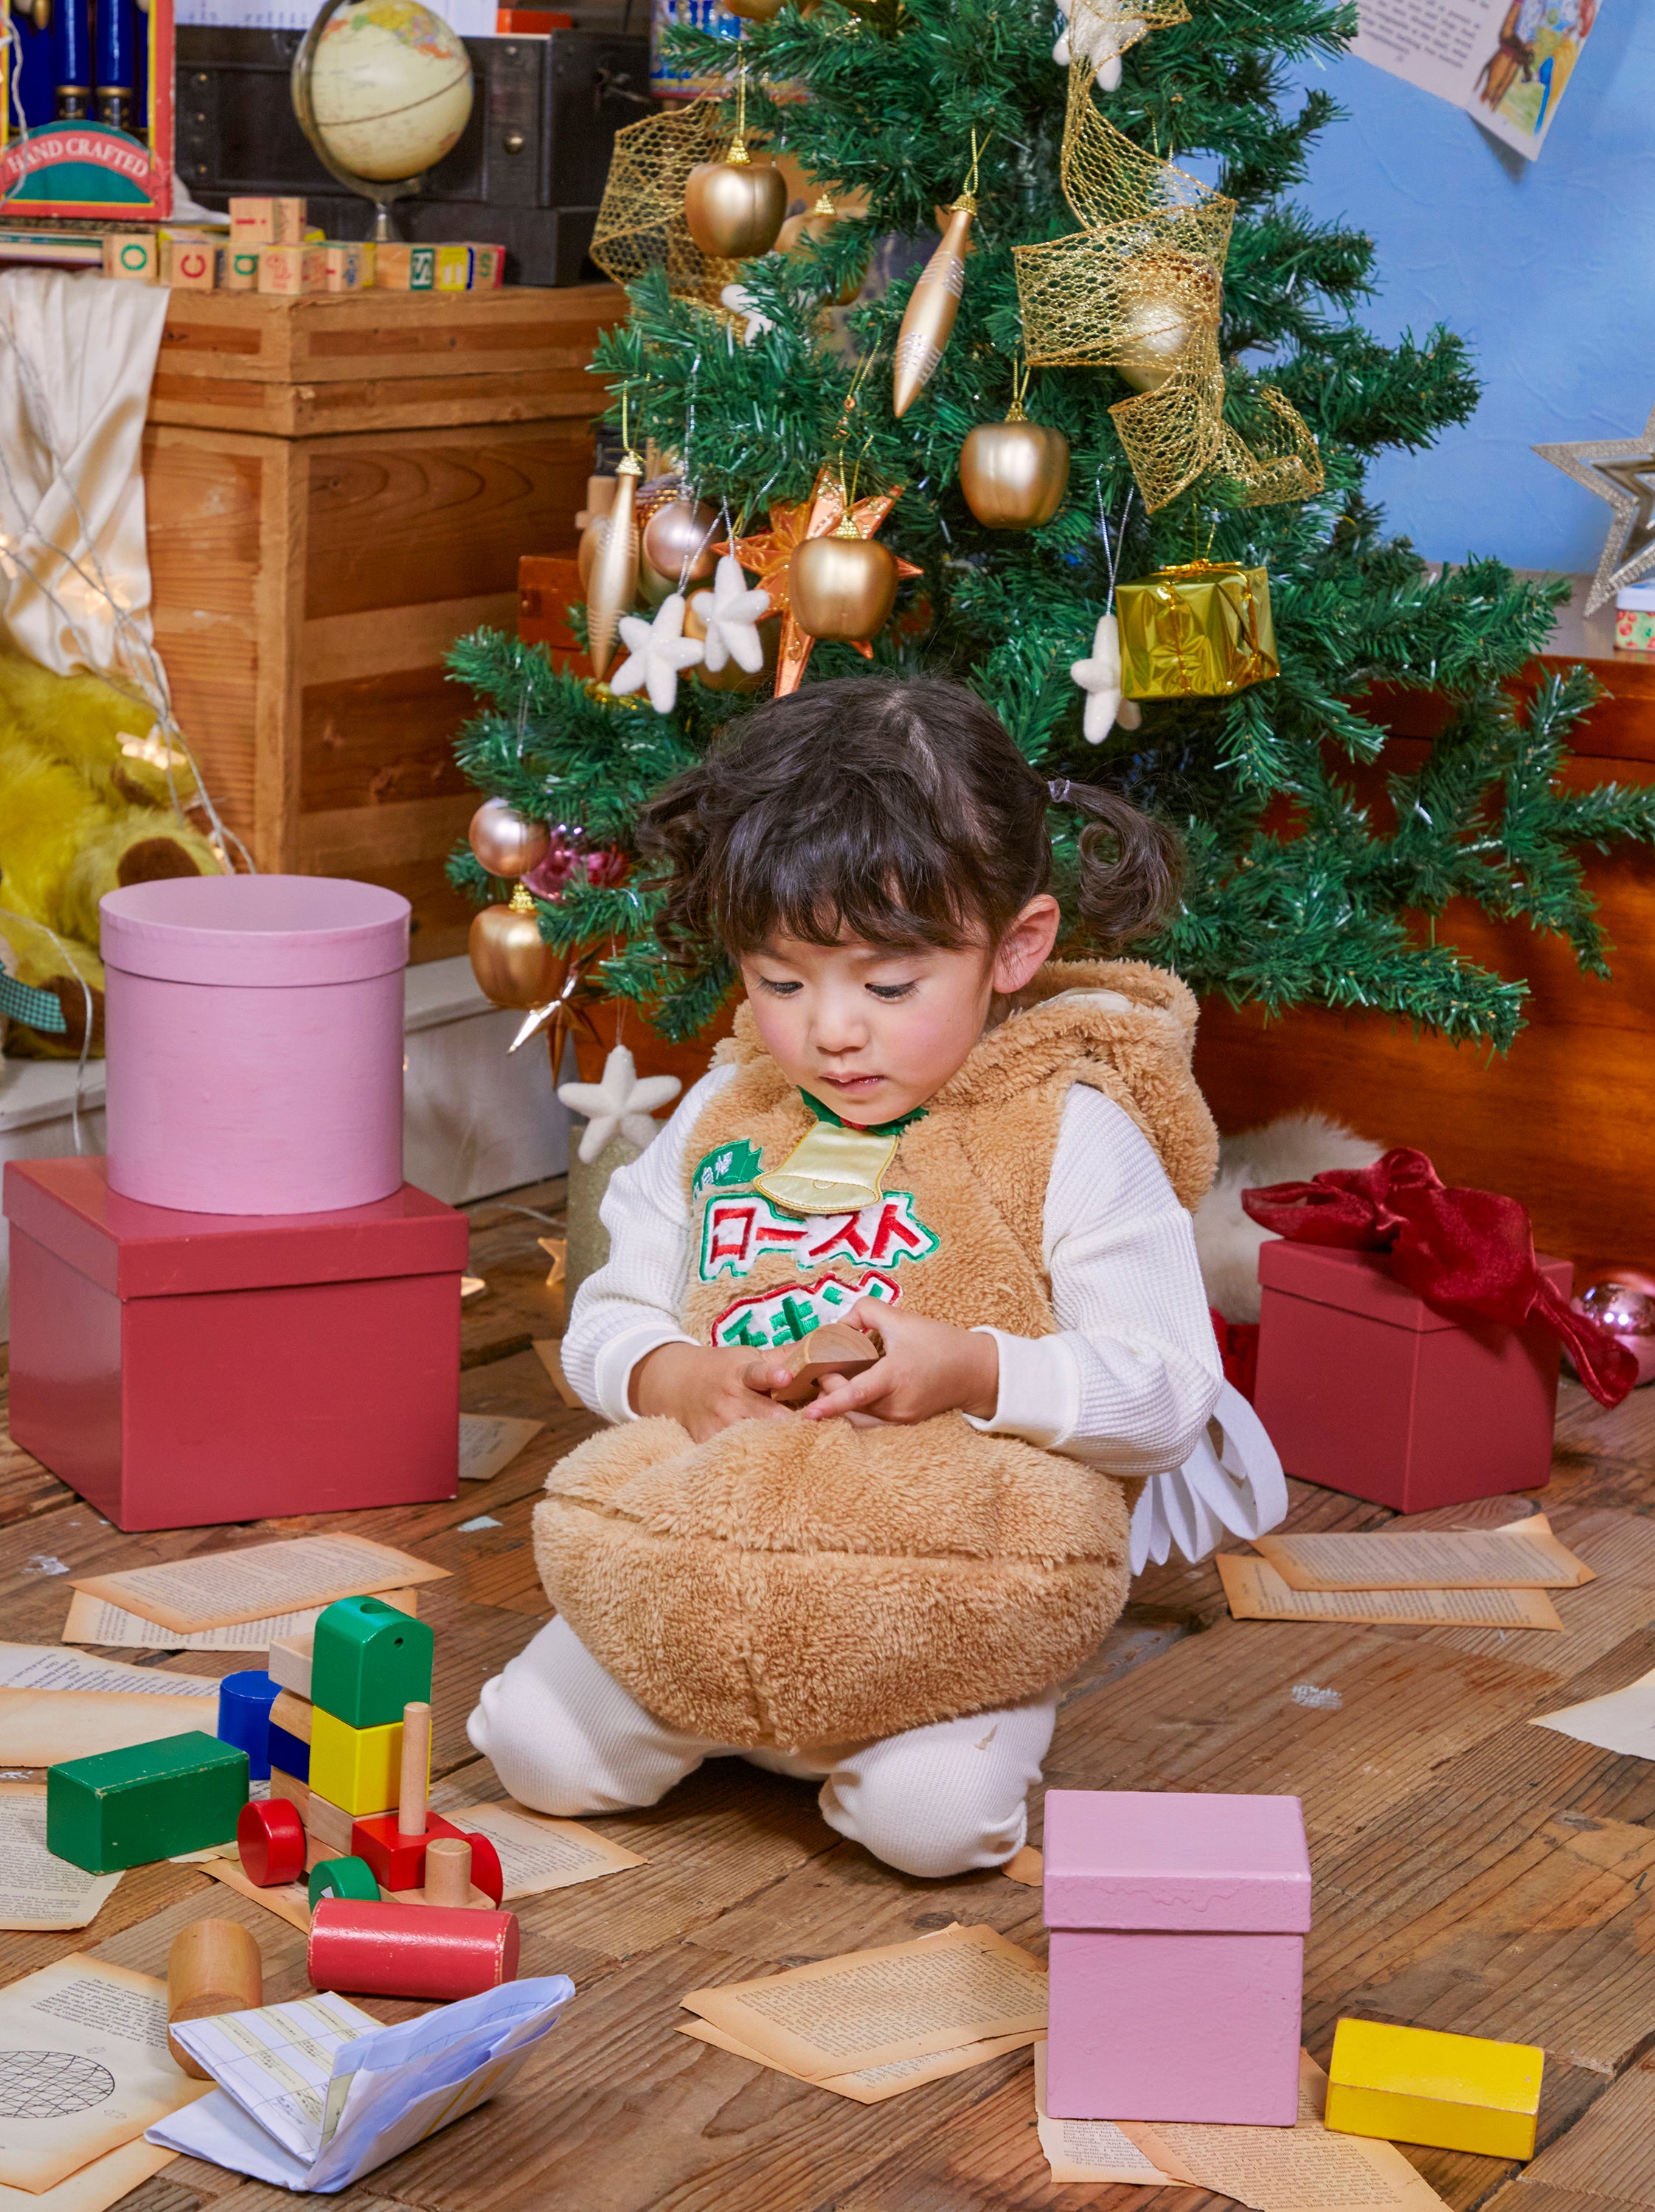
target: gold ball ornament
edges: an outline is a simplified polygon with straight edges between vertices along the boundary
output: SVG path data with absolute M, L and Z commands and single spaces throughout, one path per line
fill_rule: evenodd
M 849 514 L 832 534 L 806 539 L 797 546 L 788 560 L 788 583 L 792 613 L 800 629 L 810 638 L 860 642 L 867 641 L 884 627 L 893 607 L 899 575 L 894 557 L 882 544 L 861 538 Z
M 987 528 L 1027 531 L 1049 522 L 1062 505 L 1071 464 L 1069 441 L 1059 430 L 1027 421 L 1019 404 L 1000 423 L 977 425 L 969 433 L 961 450 L 958 469 L 962 491 L 976 519 Z
M 778 613 L 762 619 L 757 628 L 764 654 L 762 667 L 756 672 L 746 672 L 732 657 L 717 673 L 709 672 L 703 664 L 691 671 L 693 679 L 708 690 L 726 693 L 746 693 L 758 690 L 774 681 L 779 653 L 782 618 Z M 706 626 L 690 603 L 685 613 L 683 633 L 686 638 L 703 640 L 706 635 Z
M 778 15 L 784 3 L 784 0 L 722 0 L 730 13 L 744 19 L 761 22 L 772 21 Z
M 525 818 L 502 797 L 487 799 L 476 811 L 468 828 L 469 843 L 477 860 L 492 876 L 519 878 L 537 866 L 550 848 L 550 831 L 545 824 Z
M 1141 392 L 1159 391 L 1170 380 L 1182 356 L 1204 324 L 1216 325 L 1220 294 L 1220 281 L 1209 267 L 1189 256 L 1169 253 L 1143 257 L 1128 264 L 1123 274 L 1127 299 L 1110 331 L 1117 352 L 1129 356 L 1112 364 L 1125 381 Z
M 643 558 L 656 573 L 671 580 L 669 589 L 680 589 L 680 580 L 696 584 L 711 579 L 718 559 L 711 548 L 721 530 L 719 514 L 707 504 L 678 498 L 659 507 L 644 526 L 642 544 Z
M 520 882 L 509 904 L 489 905 L 474 917 L 469 932 L 468 949 L 474 975 L 484 994 L 496 1006 L 523 1009 L 544 1005 L 556 995 L 562 976 L 564 956 L 541 939 L 534 900 Z
M 709 257 L 736 261 L 764 254 L 774 246 L 787 214 L 788 187 L 780 172 L 767 160 L 754 161 L 738 139 L 724 161 L 698 164 L 691 171 L 685 190 L 685 220 L 695 246 Z

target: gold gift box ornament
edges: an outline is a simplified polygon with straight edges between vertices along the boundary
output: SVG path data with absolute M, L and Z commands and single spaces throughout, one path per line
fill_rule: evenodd
M 1279 672 L 1267 572 L 1232 563 L 1200 561 L 1162 569 L 1117 589 L 1123 696 L 1135 699 L 1228 696 Z

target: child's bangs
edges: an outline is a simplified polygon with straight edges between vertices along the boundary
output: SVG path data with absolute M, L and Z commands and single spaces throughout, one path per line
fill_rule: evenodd
M 851 939 L 896 948 L 962 945 L 981 933 L 981 920 L 970 902 L 966 856 L 943 844 L 935 822 L 916 822 L 899 803 L 883 804 L 868 793 L 846 792 L 843 803 L 800 820 L 781 799 L 751 808 L 738 824 L 727 854 L 724 898 L 720 902 L 719 932 L 731 954 L 739 957 L 780 936 L 826 946 Z

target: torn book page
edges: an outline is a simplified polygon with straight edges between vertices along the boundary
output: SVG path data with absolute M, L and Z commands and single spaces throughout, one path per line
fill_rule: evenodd
M 213 1735 L 217 1728 L 218 1700 L 216 1684 L 209 1695 L 180 1696 L 61 1690 L 34 1691 L 0 1688 L 0 1766 L 41 1767 L 148 1743 L 193 1730 Z
M 1578 1741 L 1618 1753 L 1655 1760 L 1655 1670 L 1651 1670 L 1621 1689 L 1532 1719 L 1531 1723 Z
M 1231 1613 L 1235 1619 L 1381 1625 L 1413 1625 L 1562 1631 L 1563 1624 L 1546 1591 L 1536 1589 L 1366 1590 L 1353 1592 L 1300 1591 L 1291 1589 L 1263 1559 L 1248 1554 L 1220 1553 L 1215 1558 Z
M 178 2154 L 145 2142 L 140 2138 L 103 2154 L 50 2188 L 39 2193 L 0 2185 L 0 2212 L 106 2212 L 173 2161 Z
M 816 2081 L 990 2039 L 1045 2030 L 1047 1999 L 1046 1972 L 1039 1962 L 989 1926 L 957 1927 L 928 1937 L 848 1954 L 750 1981 L 691 1990 L 681 2001 L 686 2008 L 722 2028 L 769 2063 Z
M 218 1685 L 215 1678 L 175 1673 L 156 1667 L 140 1667 L 58 1647 L 0 1643 L 0 1688 L 195 1697 L 216 1696 Z
M 189 1634 L 307 1607 L 319 1608 L 346 1596 L 374 1594 L 447 1577 L 449 1571 L 367 1538 L 341 1535 L 294 1538 L 94 1577 L 72 1578 L 76 1589 L 110 1601 L 167 1628 Z
M 1046 2046 L 1043 2041 L 1034 2053 L 1034 2087 L 1038 2139 L 1056 2184 L 1103 2183 L 1153 2187 L 1173 2179 L 1158 2167 L 1117 2124 L 1104 2120 L 1051 2119 L 1046 2107 Z
M 1299 1591 L 1333 1591 L 1577 1587 L 1596 1578 L 1594 1571 L 1556 1539 L 1544 1515 L 1497 1530 L 1409 1530 L 1391 1533 L 1267 1534 L 1255 1540 L 1256 1549 L 1289 1587 Z
M 203 1856 L 197 1862 L 210 1876 L 307 1935 L 312 1922 L 307 1881 L 301 1881 L 261 1887 L 253 1883 L 241 1867 L 239 1854 L 232 1845 L 227 1854 Z
M 545 1426 L 544 1422 L 523 1418 L 462 1413 L 459 1418 L 459 1474 L 461 1480 L 484 1481 L 502 1472 Z
M 778 2066 L 735 2038 L 705 2021 L 695 2020 L 678 2024 L 678 2032 L 818 2088 L 866 2104 L 883 2102 L 929 2081 L 963 2071 L 1009 2051 L 1040 2045 L 1044 2039 L 1037 2031 L 990 2039 L 919 2057 L 893 2061 L 854 2072 L 813 2080 Z
M 170 1630 L 111 1602 L 76 1590 L 61 1634 L 64 1644 L 96 1645 L 106 1648 L 224 1652 L 266 1651 L 273 1639 L 312 1632 L 321 1607 L 314 1607 L 188 1634 Z M 412 1615 L 417 1613 L 417 1592 L 409 1588 L 375 1592 L 384 1602 Z
M 443 1814 L 456 1826 L 484 1833 L 496 1844 L 503 1878 L 502 1903 L 579 1884 L 648 1863 L 639 1856 L 575 1821 L 535 1814 L 512 1802 L 470 1805 Z
M 93 1875 L 48 1851 L 46 1838 L 46 1787 L 45 1784 L 0 1783 L 0 1928 L 14 1931 L 51 1932 L 88 1926 L 121 1879 L 120 1874 Z

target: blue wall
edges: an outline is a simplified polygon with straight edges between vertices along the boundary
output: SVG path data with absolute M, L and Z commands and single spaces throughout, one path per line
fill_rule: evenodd
M 1395 532 L 1409 535 L 1427 558 L 1458 560 L 1473 552 L 1499 556 L 1517 568 L 1593 570 L 1611 514 L 1607 505 L 1529 453 L 1531 443 L 1636 435 L 1655 406 L 1655 27 L 1646 0 L 1606 0 L 1538 160 L 1531 164 L 1485 136 L 1468 115 L 1352 57 L 1303 72 L 1303 82 L 1323 84 L 1349 114 L 1317 142 L 1309 182 L 1296 195 L 1320 219 L 1345 221 L 1376 241 L 1378 290 L 1362 318 L 1382 338 L 1444 321 L 1468 341 L 1484 389 L 1476 415 L 1423 455 L 1386 454 L 1368 480 Z

